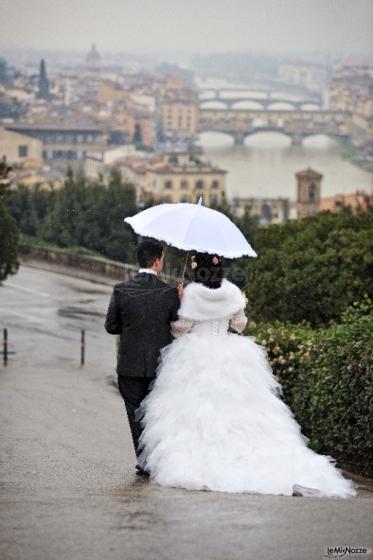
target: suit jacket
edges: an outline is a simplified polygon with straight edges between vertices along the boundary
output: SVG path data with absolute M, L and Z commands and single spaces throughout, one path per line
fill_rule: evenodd
M 161 348 L 172 342 L 170 322 L 178 319 L 177 313 L 180 303 L 176 287 L 170 285 L 160 280 L 155 274 L 145 273 L 137 273 L 133 279 L 114 286 L 105 322 L 105 329 L 109 334 L 120 335 L 120 344 L 117 359 L 117 375 L 129 377 L 155 377 Z

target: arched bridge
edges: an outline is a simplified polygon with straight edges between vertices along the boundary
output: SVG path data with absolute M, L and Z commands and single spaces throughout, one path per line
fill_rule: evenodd
M 212 102 L 219 102 L 222 109 L 230 109 L 239 108 L 239 104 L 243 102 L 251 102 L 256 103 L 258 109 L 269 109 L 274 103 L 285 103 L 289 105 L 294 109 L 299 110 L 303 109 L 306 105 L 312 105 L 316 108 L 321 108 L 322 104 L 322 99 L 319 94 L 311 95 L 297 99 L 289 95 L 282 95 L 270 90 L 263 91 L 257 90 L 263 96 L 258 98 L 255 94 L 250 93 L 251 90 L 244 90 L 236 89 L 232 90 L 226 89 L 218 90 L 199 90 L 199 105 L 201 109 L 206 109 L 211 108 L 207 105 Z M 231 94 L 233 90 L 235 95 Z
M 199 113 L 199 127 L 198 132 L 219 132 L 231 135 L 236 144 L 243 143 L 245 138 L 250 135 L 261 131 L 280 132 L 289 136 L 294 144 L 301 144 L 303 139 L 309 136 L 318 134 L 335 135 L 342 137 L 347 137 L 349 133 L 346 124 L 349 114 L 342 111 L 313 111 L 252 110 L 233 110 L 229 111 L 206 109 L 201 109 Z

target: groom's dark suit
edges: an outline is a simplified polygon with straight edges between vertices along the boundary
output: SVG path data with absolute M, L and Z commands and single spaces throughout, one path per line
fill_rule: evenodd
M 134 414 L 136 409 L 148 392 L 150 383 L 155 379 L 160 349 L 171 342 L 170 322 L 178 320 L 177 313 L 180 303 L 176 287 L 169 285 L 162 281 L 154 274 L 143 272 L 137 274 L 132 280 L 114 285 L 104 327 L 109 334 L 120 335 L 120 344 L 117 359 L 118 386 L 125 403 L 136 454 L 138 456 L 138 442 L 142 429 Z

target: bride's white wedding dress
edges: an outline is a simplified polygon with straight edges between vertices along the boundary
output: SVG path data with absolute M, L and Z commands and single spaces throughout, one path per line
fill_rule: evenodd
M 161 350 L 161 361 L 150 391 L 138 408 L 136 414 L 143 427 L 140 443 L 141 452 L 137 462 L 150 473 L 150 479 L 163 486 L 216 491 L 292 495 L 295 488 L 306 487 L 303 495 L 347 497 L 357 495 L 353 482 L 343 477 L 332 457 L 318 454 L 307 447 L 308 438 L 304 435 L 291 410 L 281 399 L 282 387 L 275 377 L 268 362 L 266 349 L 254 342 L 255 338 L 228 332 L 229 325 L 239 332 L 243 331 L 247 320 L 243 312 L 245 300 L 238 287 L 224 279 L 220 288 L 210 289 L 198 283 L 191 283 L 185 288 L 178 321 L 171 325 L 177 339 Z

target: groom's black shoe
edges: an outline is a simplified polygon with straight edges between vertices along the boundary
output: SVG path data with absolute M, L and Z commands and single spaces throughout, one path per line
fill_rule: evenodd
M 150 476 L 150 473 L 147 471 L 143 469 L 138 465 L 136 465 L 136 475 L 138 475 L 148 477 Z

